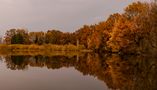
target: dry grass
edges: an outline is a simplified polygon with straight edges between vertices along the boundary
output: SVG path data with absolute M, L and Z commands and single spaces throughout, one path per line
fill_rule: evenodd
M 7 45 L 1 44 L 0 47 L 0 55 L 8 55 L 6 54 L 15 55 L 13 54 L 20 55 L 60 55 L 67 54 L 67 53 L 71 55 L 74 54 L 78 54 L 78 52 L 83 52 L 87 51 L 84 47 L 80 45 L 81 46 L 76 46 L 71 44 L 67 45 L 54 45 L 50 44 L 40 45 L 34 45 L 36 44 L 29 45 L 15 44 Z

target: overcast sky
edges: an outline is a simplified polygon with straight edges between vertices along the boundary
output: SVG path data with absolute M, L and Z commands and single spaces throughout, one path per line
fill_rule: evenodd
M 127 6 L 129 4 L 138 0 L 0 0 L 0 35 L 4 34 L 5 31 L 12 28 L 24 28 L 29 30 L 30 31 L 46 31 L 49 29 L 58 29 L 62 31 L 67 32 L 67 31 L 72 32 L 80 27 L 85 24 L 92 24 L 96 23 L 100 21 L 106 20 L 107 17 L 111 14 L 118 12 L 123 12 L 123 8 Z M 148 1 L 150 0 L 146 0 L 144 1 Z

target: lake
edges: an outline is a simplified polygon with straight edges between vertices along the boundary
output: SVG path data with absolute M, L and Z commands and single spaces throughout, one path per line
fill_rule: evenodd
M 149 56 L 132 56 L 134 55 L 121 56 L 114 54 L 111 55 L 107 54 L 102 55 L 94 53 L 83 53 L 85 54 L 71 55 L 53 55 L 51 56 L 47 55 L 41 56 L 43 55 L 1 55 L 0 64 L 0 69 L 1 67 L 0 74 L 0 81 L 1 81 L 0 85 L 0 89 L 3 90 L 116 90 L 114 89 L 123 90 L 157 90 L 157 77 L 156 79 L 157 71 L 157 58 Z

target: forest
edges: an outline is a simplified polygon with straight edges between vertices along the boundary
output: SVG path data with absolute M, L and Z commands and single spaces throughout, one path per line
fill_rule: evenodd
M 95 52 L 106 52 L 121 53 L 136 54 L 149 53 L 153 54 L 153 53 L 157 52 L 157 1 L 152 1 L 154 2 L 135 2 L 129 5 L 125 8 L 123 13 L 117 13 L 110 15 L 108 19 L 105 21 L 100 22 L 96 24 L 90 25 L 85 25 L 79 29 L 74 32 L 62 32 L 59 30 L 49 30 L 46 32 L 28 32 L 28 30 L 22 29 L 11 29 L 6 32 L 4 38 L 3 43 L 6 45 L 17 44 L 32 45 L 45 45 L 49 44 L 58 45 L 73 45 L 75 46 L 82 45 L 85 49 L 94 51 Z

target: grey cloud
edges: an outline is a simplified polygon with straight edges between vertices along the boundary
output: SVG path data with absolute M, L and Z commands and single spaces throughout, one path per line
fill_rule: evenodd
M 53 28 L 60 29 L 63 31 L 73 31 L 77 29 L 81 26 L 85 24 L 92 24 L 104 20 L 111 14 L 117 12 L 122 12 L 124 7 L 125 7 L 130 3 L 138 0 L 0 0 L 0 13 L 1 11 L 0 18 L 0 33 L 3 34 L 7 30 L 11 28 L 27 28 L 31 31 L 38 31 L 51 29 Z

